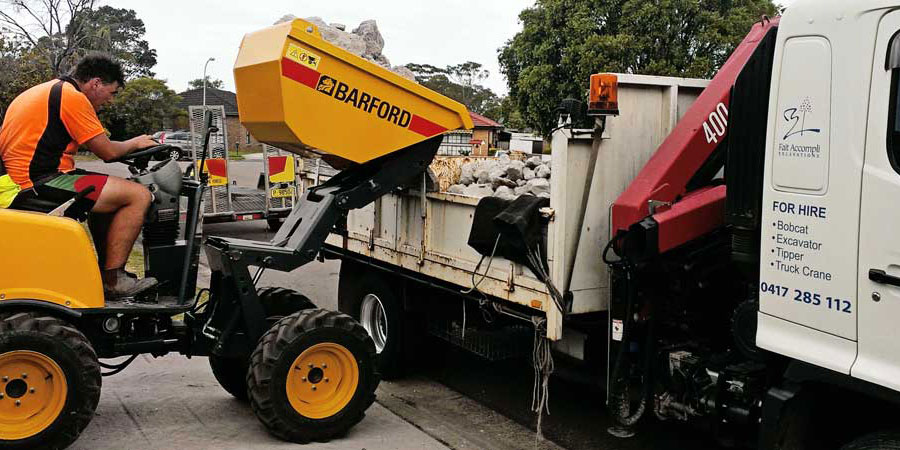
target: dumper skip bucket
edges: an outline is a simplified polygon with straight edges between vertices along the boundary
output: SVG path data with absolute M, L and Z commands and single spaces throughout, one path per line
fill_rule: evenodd
M 329 43 L 322 38 L 317 27 L 306 21 L 298 19 L 245 35 L 234 68 L 238 108 L 241 122 L 257 140 L 296 153 L 310 150 L 331 154 L 360 164 L 450 130 L 474 127 L 465 106 Z

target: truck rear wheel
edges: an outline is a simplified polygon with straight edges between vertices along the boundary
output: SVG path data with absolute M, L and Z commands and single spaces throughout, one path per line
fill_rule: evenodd
M 343 434 L 363 418 L 366 410 L 374 401 L 379 378 L 375 365 L 375 350 L 373 341 L 359 323 L 346 314 L 319 309 L 308 309 L 285 317 L 276 323 L 261 339 L 251 358 L 247 381 L 252 410 L 273 436 L 292 442 L 326 441 Z
M 396 379 L 403 375 L 405 368 L 404 348 L 405 330 L 403 318 L 404 310 L 402 303 L 386 281 L 377 274 L 361 272 L 355 264 L 343 262 L 340 275 L 339 296 L 339 309 L 359 321 L 372 338 L 376 348 L 378 370 L 384 379 Z
M 208 359 L 213 375 L 222 387 L 230 394 L 239 400 L 245 402 L 249 400 L 247 392 L 247 374 L 249 366 L 249 355 L 242 357 L 223 357 L 211 354 Z M 293 290 L 277 287 L 265 287 L 258 290 L 257 295 L 265 311 L 270 326 L 285 316 L 301 310 L 315 308 L 314 304 L 305 296 Z
M 900 450 L 900 432 L 896 431 L 883 431 L 866 435 L 851 442 L 841 447 L 841 450 Z
M 101 381 L 100 369 L 96 354 L 85 336 L 67 323 L 52 317 L 23 312 L 0 316 L 0 446 L 7 448 L 65 448 L 77 438 L 91 420 L 99 400 Z

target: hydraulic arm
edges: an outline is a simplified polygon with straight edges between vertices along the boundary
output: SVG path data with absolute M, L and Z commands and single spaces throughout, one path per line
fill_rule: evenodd
M 725 185 L 712 181 L 724 165 L 731 92 L 737 78 L 769 31 L 778 25 L 778 18 L 757 23 L 744 39 L 627 189 L 622 193 L 612 207 L 613 234 L 620 237 L 627 233 L 626 237 L 618 249 L 633 260 L 639 260 L 668 251 L 722 226 L 724 222 L 725 202 Z

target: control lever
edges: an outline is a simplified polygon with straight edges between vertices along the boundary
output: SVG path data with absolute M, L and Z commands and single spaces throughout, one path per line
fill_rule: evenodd
M 868 275 L 870 280 L 877 283 L 890 285 L 900 287 L 900 277 L 897 277 L 889 275 L 883 270 L 877 269 L 870 269 Z

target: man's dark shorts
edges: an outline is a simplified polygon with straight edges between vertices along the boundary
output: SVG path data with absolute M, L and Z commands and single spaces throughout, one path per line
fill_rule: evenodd
M 69 172 L 50 175 L 37 180 L 34 187 L 20 191 L 8 208 L 12 209 L 34 211 L 48 213 L 70 200 L 90 186 L 94 187 L 93 191 L 77 201 L 78 205 L 72 205 L 86 212 L 91 210 L 99 197 L 108 179 L 108 175 L 76 169 Z

